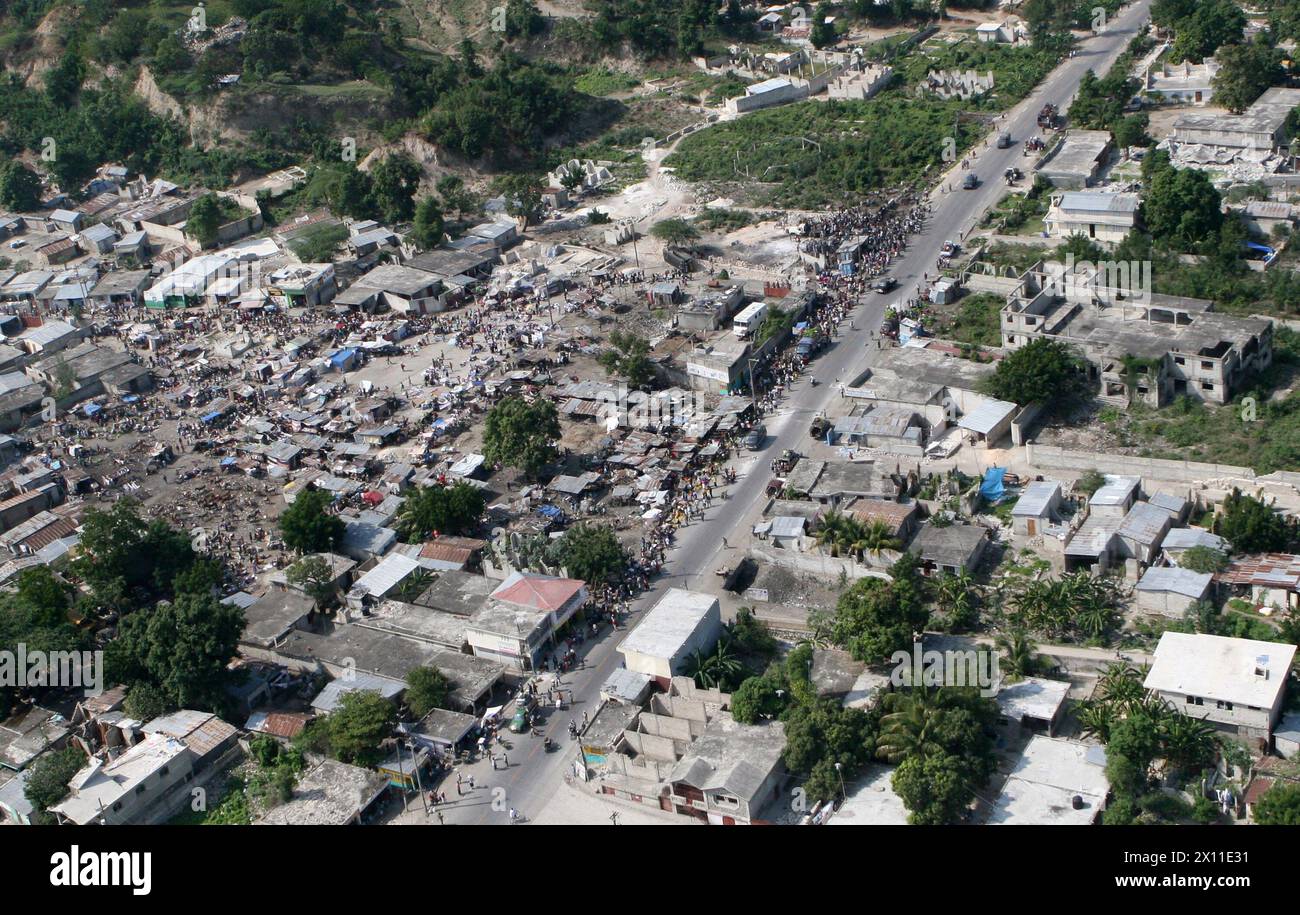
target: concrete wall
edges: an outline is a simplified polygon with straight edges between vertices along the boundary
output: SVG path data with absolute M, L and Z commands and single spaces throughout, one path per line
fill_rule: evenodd
M 1200 462 L 1147 458 L 1123 455 L 1071 451 L 1057 447 L 1032 444 L 1026 445 L 1026 460 L 1033 467 L 1044 470 L 1055 469 L 1082 472 L 1089 469 L 1096 469 L 1108 473 L 1140 476 L 1167 481 L 1202 481 L 1219 477 L 1237 477 L 1247 480 L 1256 479 L 1255 471 L 1246 467 Z

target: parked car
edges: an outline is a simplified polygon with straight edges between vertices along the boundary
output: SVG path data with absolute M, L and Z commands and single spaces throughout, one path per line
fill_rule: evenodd
M 759 424 L 749 431 L 743 440 L 743 444 L 748 450 L 755 451 L 760 450 L 767 437 L 765 425 Z

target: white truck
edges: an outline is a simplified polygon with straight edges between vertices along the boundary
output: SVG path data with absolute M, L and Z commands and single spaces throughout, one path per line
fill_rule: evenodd
M 760 326 L 767 312 L 767 305 L 762 302 L 754 302 L 747 306 L 733 318 L 733 331 L 736 337 L 742 339 L 750 337 Z

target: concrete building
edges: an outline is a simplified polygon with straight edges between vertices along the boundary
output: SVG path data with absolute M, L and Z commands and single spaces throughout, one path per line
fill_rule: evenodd
M 1066 130 L 1062 136 L 1061 142 L 1046 156 L 1035 165 L 1035 170 L 1056 187 L 1068 190 L 1081 190 L 1095 183 L 1101 171 L 1109 160 L 1112 149 L 1112 140 L 1109 131 L 1087 130 Z
M 977 566 L 989 541 L 987 529 L 979 525 L 952 525 L 940 528 L 926 523 L 909 549 L 923 562 L 924 573 L 928 575 L 946 573 L 955 574 L 963 569 L 971 571 Z
M 1213 79 L 1219 68 L 1218 62 L 1212 57 L 1199 64 L 1188 61 L 1172 65 L 1167 62 L 1147 68 L 1144 74 L 1143 91 L 1147 96 L 1167 102 L 1192 105 L 1199 107 L 1207 105 L 1213 98 Z
M 1074 235 L 1080 235 L 1103 245 L 1117 244 L 1138 225 L 1139 195 L 1126 193 L 1107 193 L 1092 191 L 1073 191 L 1054 196 L 1044 221 L 1050 236 L 1057 238 L 1067 238 Z
M 1156 294 L 1136 288 L 1145 284 L 1120 270 L 1102 272 L 1098 265 L 1041 262 L 1025 273 L 1000 313 L 1003 346 L 1015 350 L 1042 336 L 1071 344 L 1089 363 L 1088 377 L 1103 401 L 1121 407 L 1136 399 L 1156 408 L 1184 395 L 1219 404 L 1228 403 L 1241 390 L 1251 374 L 1266 369 L 1272 362 L 1273 321 L 1265 318 L 1237 317 L 1214 313 L 1212 302 Z
M 1160 638 L 1144 686 L 1175 705 L 1182 714 L 1203 719 L 1218 729 L 1247 738 L 1267 739 L 1280 717 L 1289 671 L 1297 649 L 1294 645 L 1201 634 L 1191 634 L 1166 631 Z
M 1201 573 L 1175 567 L 1152 567 L 1145 572 L 1136 587 L 1136 603 L 1140 609 L 1175 619 L 1182 619 L 1192 603 L 1205 599 L 1211 590 L 1213 577 L 1212 573 Z
M 723 713 L 714 717 L 673 768 L 668 779 L 672 789 L 667 799 L 677 813 L 698 818 L 714 825 L 741 825 L 753 823 L 765 806 L 776 798 L 781 789 L 785 774 L 782 755 L 786 742 L 783 723 L 774 721 L 759 725 L 741 725 L 729 714 Z
M 1105 752 L 1102 747 L 1035 734 L 1030 740 L 1008 777 L 987 821 L 988 825 L 1089 825 L 1094 823 L 1104 808 L 1109 786 L 1105 773 Z
M 626 669 L 652 676 L 659 685 L 666 688 L 674 676 L 683 672 L 688 655 L 697 650 L 704 653 L 711 649 L 722 631 L 719 601 L 712 595 L 671 587 L 618 647 Z
M 1220 150 L 1226 155 L 1247 152 L 1262 154 L 1281 149 L 1291 140 L 1287 127 L 1288 118 L 1293 110 L 1300 105 L 1300 89 L 1275 87 L 1267 90 L 1241 114 L 1184 114 L 1174 121 L 1171 138 L 1172 144 L 1196 144 Z

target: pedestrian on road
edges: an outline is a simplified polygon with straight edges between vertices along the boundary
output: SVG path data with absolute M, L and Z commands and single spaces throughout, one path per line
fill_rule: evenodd
M 442 811 L 440 810 L 435 811 L 439 821 L 440 825 L 445 825 L 445 819 Z

